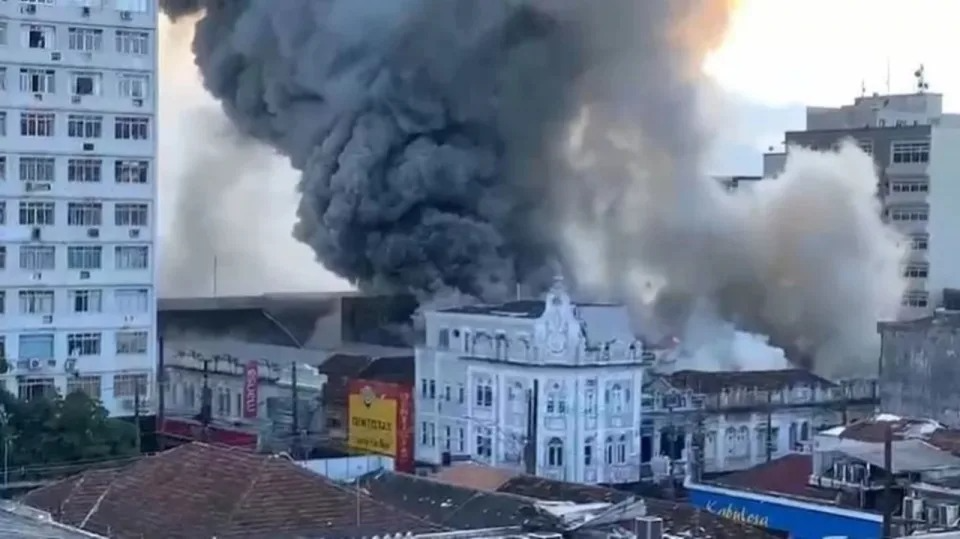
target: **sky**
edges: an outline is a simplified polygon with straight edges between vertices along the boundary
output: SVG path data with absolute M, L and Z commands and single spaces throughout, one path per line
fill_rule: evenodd
M 915 69 L 924 63 L 931 91 L 945 93 L 945 108 L 956 113 L 960 107 L 960 70 L 953 68 L 952 51 L 960 50 L 960 36 L 956 23 L 960 18 L 960 0 L 742 0 L 725 44 L 708 59 L 705 69 L 721 89 L 719 139 L 707 164 L 707 172 L 720 175 L 759 174 L 762 167 L 761 151 L 780 142 L 784 131 L 804 128 L 804 105 L 835 106 L 851 103 L 865 85 L 867 93 L 888 91 L 902 93 L 913 91 Z M 308 248 L 290 237 L 298 194 L 295 189 L 297 174 L 278 156 L 256 169 L 248 171 L 244 187 L 234 195 L 239 212 L 270 216 L 252 221 L 258 225 L 238 232 L 242 235 L 257 234 L 249 239 L 272 272 L 268 281 L 253 277 L 242 267 L 231 267 L 228 256 L 221 256 L 217 276 L 217 294 L 257 293 L 267 291 L 342 290 L 350 286 L 322 269 Z M 171 208 L 190 161 L 191 149 L 206 144 L 203 131 L 195 129 L 195 123 L 218 107 L 203 90 L 189 60 L 189 35 L 178 35 L 164 19 L 160 26 L 168 44 L 161 58 L 161 106 L 167 126 L 161 132 L 161 175 L 177 180 L 169 183 L 161 200 L 161 227 L 169 235 Z M 200 255 L 211 257 L 210 293 L 213 289 L 214 253 Z M 264 175 L 271 175 L 271 181 L 262 181 Z

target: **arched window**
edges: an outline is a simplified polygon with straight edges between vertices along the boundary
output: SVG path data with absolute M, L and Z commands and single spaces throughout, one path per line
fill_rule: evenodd
M 477 378 L 476 383 L 475 403 L 477 407 L 493 407 L 493 391 L 492 380 L 490 377 L 482 376 Z
M 526 412 L 527 404 L 526 392 L 520 382 L 513 382 L 510 386 L 508 396 L 510 403 L 511 412 L 518 414 L 522 414 Z
M 610 402 L 613 413 L 622 413 L 624 410 L 624 388 L 618 383 L 611 386 L 610 397 Z
M 749 449 L 751 441 L 749 430 L 747 426 L 742 426 L 739 430 L 737 435 L 738 441 L 738 455 L 743 456 L 749 456 Z
M 584 466 L 592 466 L 596 463 L 594 461 L 595 457 L 594 453 L 595 449 L 596 440 L 593 436 L 586 439 L 584 446 Z
M 805 421 L 801 423 L 800 436 L 800 441 L 806 441 L 810 440 L 809 423 Z
M 799 440 L 798 435 L 798 425 L 794 422 L 792 422 L 789 427 L 789 444 L 791 450 L 795 448 Z
M 731 456 L 738 454 L 738 443 L 736 429 L 733 427 L 728 427 L 725 432 L 724 440 L 725 444 L 726 453 Z
M 612 436 L 608 436 L 605 441 L 605 463 L 609 465 L 614 463 L 614 440 Z
M 616 455 L 617 463 L 622 464 L 626 463 L 627 453 L 627 439 L 626 435 L 621 435 L 618 440 L 616 449 L 617 451 Z
M 563 457 L 564 449 L 562 440 L 559 438 L 552 438 L 548 443 L 547 462 L 548 466 L 555 467 L 563 467 Z

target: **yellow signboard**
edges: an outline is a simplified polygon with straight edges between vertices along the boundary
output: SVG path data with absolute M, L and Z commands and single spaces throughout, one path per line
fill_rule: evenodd
M 398 416 L 397 401 L 393 399 L 380 398 L 366 391 L 359 394 L 350 394 L 348 404 L 349 423 L 348 434 L 348 445 L 353 448 L 395 457 L 397 447 L 396 421 Z

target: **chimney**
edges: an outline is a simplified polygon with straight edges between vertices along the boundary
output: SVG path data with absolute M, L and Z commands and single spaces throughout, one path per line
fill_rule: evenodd
M 637 539 L 663 539 L 663 521 L 660 517 L 646 516 L 635 518 L 634 532 Z

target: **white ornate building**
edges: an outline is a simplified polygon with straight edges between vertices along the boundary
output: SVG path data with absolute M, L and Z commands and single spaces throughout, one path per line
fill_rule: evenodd
M 416 400 L 416 460 L 439 464 L 447 459 L 461 457 L 501 467 L 521 469 L 541 476 L 586 483 L 618 483 L 639 481 L 639 432 L 644 365 L 652 358 L 634 336 L 625 306 L 608 304 L 574 304 L 559 280 L 544 300 L 517 301 L 497 306 L 470 306 L 426 313 L 426 344 L 416 350 L 417 391 Z

